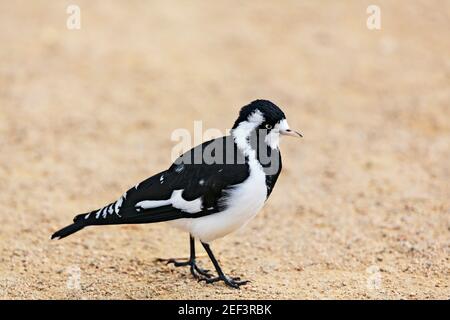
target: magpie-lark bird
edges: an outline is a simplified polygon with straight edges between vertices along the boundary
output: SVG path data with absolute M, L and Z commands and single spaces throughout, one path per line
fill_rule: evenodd
M 189 266 L 193 276 L 201 281 L 212 283 L 222 280 L 226 285 L 236 288 L 248 282 L 236 277 L 227 276 L 222 270 L 210 247 L 210 243 L 214 240 L 223 237 L 247 224 L 261 209 L 274 188 L 282 167 L 279 146 L 280 135 L 303 137 L 300 133 L 290 129 L 284 113 L 278 106 L 268 100 L 255 100 L 241 109 L 230 135 L 205 142 L 182 155 L 167 170 L 153 176 L 129 189 L 116 201 L 100 209 L 76 216 L 71 224 L 53 234 L 51 239 L 61 239 L 88 226 L 123 224 L 141 224 L 167 221 L 180 229 L 188 232 L 190 236 L 190 258 L 185 261 L 170 259 L 163 260 L 176 266 Z M 216 270 L 218 276 L 214 276 L 207 270 L 203 269 L 197 265 L 195 251 L 195 239 L 200 240 Z

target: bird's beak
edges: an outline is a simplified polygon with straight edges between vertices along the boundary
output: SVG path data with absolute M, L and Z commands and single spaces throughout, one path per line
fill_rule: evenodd
M 295 137 L 300 138 L 304 136 L 300 133 L 296 131 L 290 129 L 286 129 L 284 130 L 280 130 L 280 134 L 283 135 Z

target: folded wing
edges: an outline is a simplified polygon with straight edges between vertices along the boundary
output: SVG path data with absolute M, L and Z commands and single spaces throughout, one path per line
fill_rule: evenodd
M 206 142 L 183 155 L 167 170 L 151 177 L 128 190 L 116 201 L 98 210 L 76 216 L 74 221 L 89 225 L 144 223 L 167 221 L 182 218 L 196 218 L 216 213 L 224 210 L 227 204 L 226 199 L 227 191 L 235 185 L 243 182 L 249 175 L 248 165 L 243 161 L 238 162 L 240 154 L 234 143 L 230 142 L 231 137 L 225 137 Z M 210 154 L 197 157 L 206 150 L 209 152 L 220 153 L 220 156 L 214 158 Z M 233 151 L 233 158 L 228 157 Z

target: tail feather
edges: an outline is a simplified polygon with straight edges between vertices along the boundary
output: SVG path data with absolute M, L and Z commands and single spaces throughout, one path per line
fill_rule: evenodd
M 170 205 L 161 206 L 161 207 L 144 210 L 137 212 L 134 206 L 126 207 L 120 207 L 120 211 L 116 212 L 113 208 L 114 203 L 103 208 L 75 216 L 72 224 L 67 226 L 56 232 L 51 237 L 51 239 L 59 240 L 79 231 L 87 226 L 96 225 L 132 224 L 153 223 L 173 220 L 186 217 L 182 211 L 174 208 Z M 202 214 L 191 214 L 190 217 L 197 217 L 202 216 Z
M 86 225 L 79 222 L 77 222 L 67 226 L 56 232 L 51 236 L 51 239 L 55 239 L 58 240 L 66 237 L 84 228 Z

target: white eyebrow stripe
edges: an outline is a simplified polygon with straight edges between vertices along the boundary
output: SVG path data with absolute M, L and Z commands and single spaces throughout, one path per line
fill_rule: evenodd
M 262 123 L 263 123 L 265 119 L 263 115 L 260 110 L 256 110 L 248 117 L 248 121 L 253 123 L 257 123 L 258 125 L 258 126 Z

